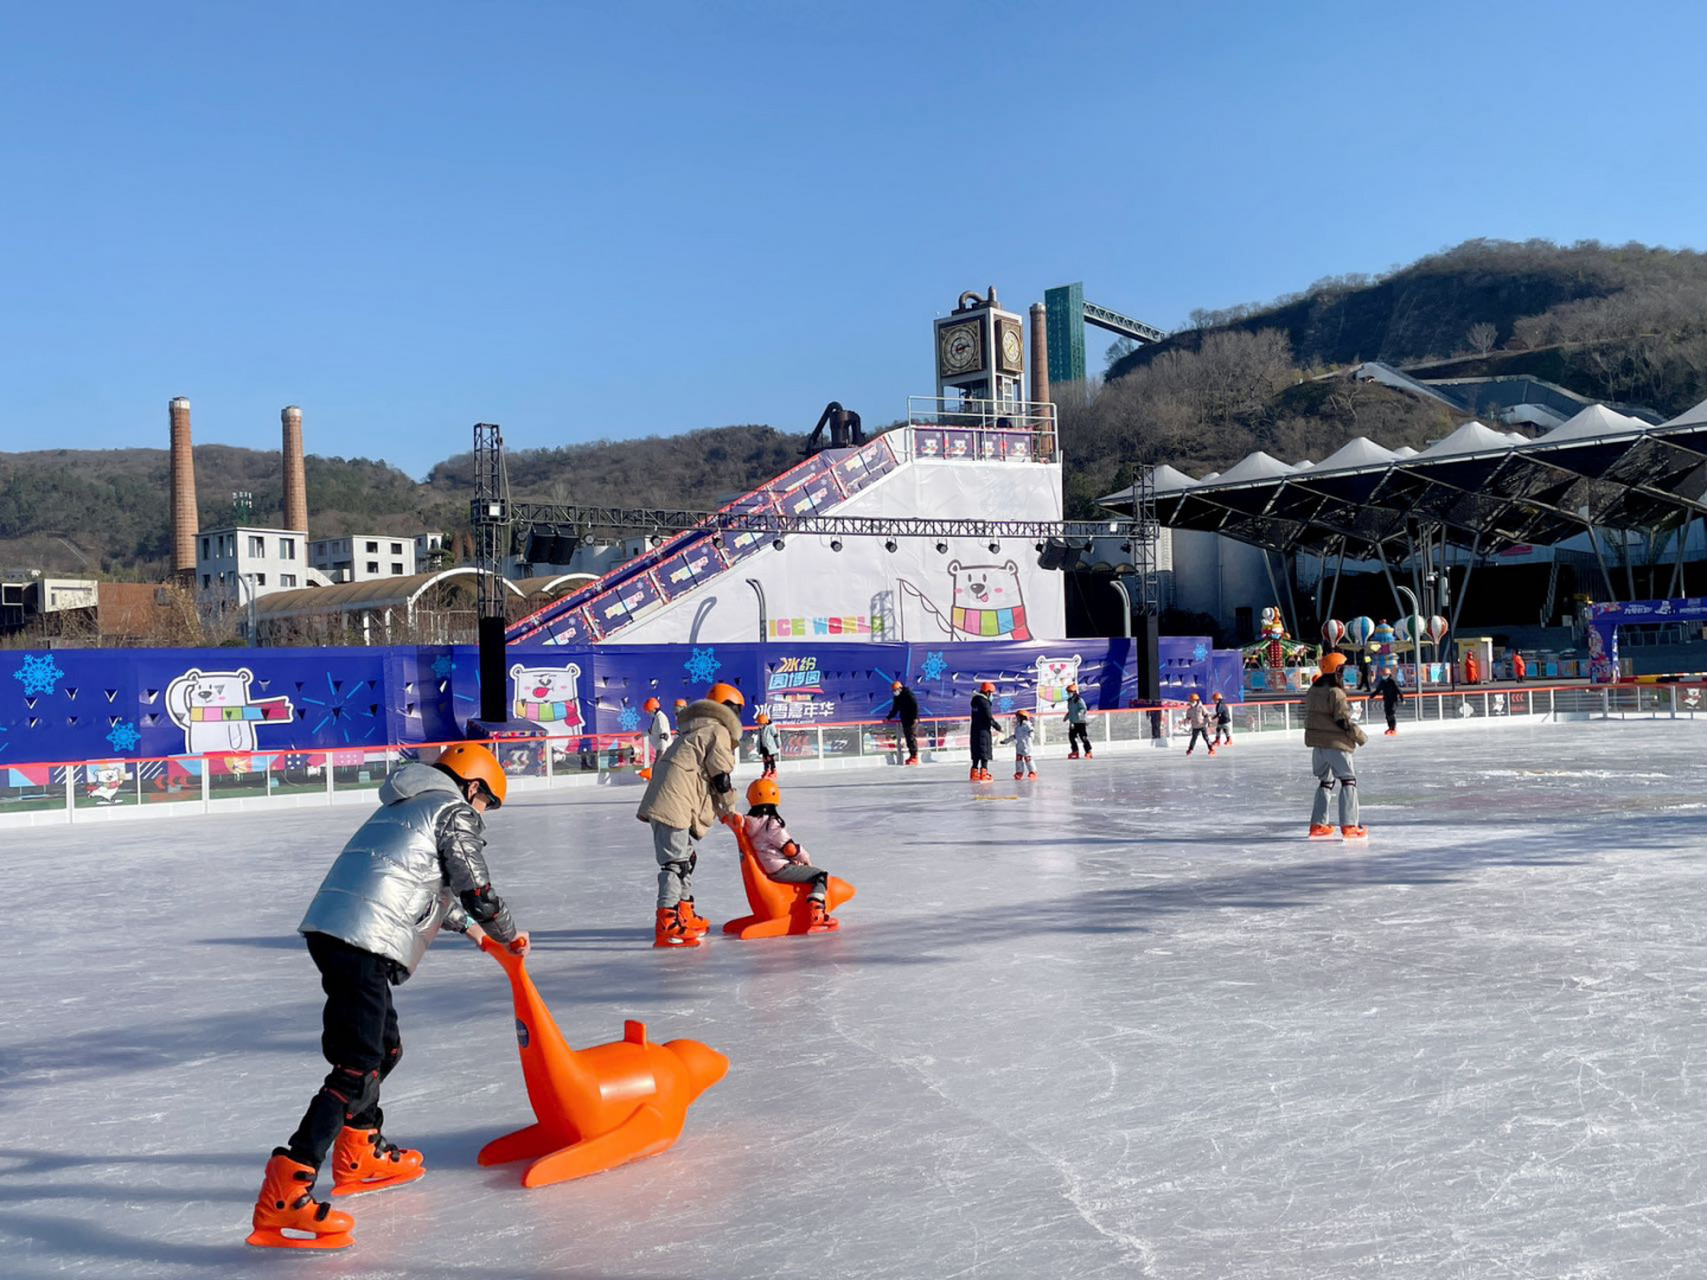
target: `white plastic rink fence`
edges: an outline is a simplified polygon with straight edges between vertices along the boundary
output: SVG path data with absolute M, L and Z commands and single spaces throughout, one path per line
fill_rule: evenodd
M 52 772 L 43 786 L 0 785 L 0 828 L 372 802 L 372 795 L 395 765 L 410 759 L 433 759 L 449 742 L 372 747 L 33 764 Z M 1451 692 L 1407 693 L 1396 712 L 1399 726 L 1424 730 L 1515 721 L 1538 723 L 1608 719 L 1693 719 L 1707 714 L 1707 684 L 1627 684 L 1467 688 Z M 497 752 L 515 792 L 588 785 L 642 785 L 643 737 L 621 734 L 487 743 Z M 781 729 L 783 766 L 789 770 L 896 766 L 904 763 L 897 725 L 882 721 L 860 721 Z M 1175 745 L 1172 738 L 1186 733 L 1179 703 L 1089 714 L 1089 731 L 1096 752 L 1134 754 Z M 1302 734 L 1302 698 L 1231 704 L 1234 742 L 1248 735 Z M 920 720 L 916 737 L 924 763 L 963 763 L 969 759 L 967 722 L 960 718 Z M 1056 714 L 1035 720 L 1034 754 L 1041 759 L 1065 757 L 1068 731 Z M 1352 706 L 1377 733 L 1385 722 L 1380 704 L 1352 691 Z M 741 744 L 742 763 L 757 763 L 756 736 L 749 732 Z M 999 773 L 1010 749 L 997 746 L 993 768 Z M 998 721 L 1010 727 L 1012 712 L 998 713 Z M 588 750 L 564 749 L 567 742 L 588 744 Z

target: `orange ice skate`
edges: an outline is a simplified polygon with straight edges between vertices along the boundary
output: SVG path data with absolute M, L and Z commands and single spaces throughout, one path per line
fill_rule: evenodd
M 315 1200 L 313 1193 L 317 1172 L 313 1167 L 296 1162 L 281 1148 L 270 1157 L 252 1217 L 253 1230 L 245 1243 L 258 1247 L 329 1250 L 346 1248 L 353 1244 L 353 1218 L 349 1214 L 332 1210 L 329 1203 Z
M 422 1152 L 396 1146 L 385 1139 L 378 1128 L 367 1129 L 345 1126 L 338 1135 L 333 1154 L 333 1195 L 339 1197 L 379 1190 L 415 1181 L 425 1174 Z

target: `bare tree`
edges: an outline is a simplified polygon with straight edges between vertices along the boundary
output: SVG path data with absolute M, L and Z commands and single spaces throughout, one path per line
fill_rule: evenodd
M 1494 348 L 1498 335 L 1497 326 L 1485 321 L 1476 323 L 1469 327 L 1466 337 L 1470 349 L 1478 355 L 1486 355 Z

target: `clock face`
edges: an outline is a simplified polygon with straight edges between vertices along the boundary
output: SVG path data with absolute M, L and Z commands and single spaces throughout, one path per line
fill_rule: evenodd
M 1001 338 L 1001 350 L 1005 368 L 1009 371 L 1017 370 L 1022 366 L 1023 352 L 1022 341 L 1018 330 L 1011 326 L 1004 326 Z
M 938 333 L 939 350 L 938 357 L 940 372 L 948 376 L 975 372 L 983 367 L 980 327 L 977 322 L 943 326 Z

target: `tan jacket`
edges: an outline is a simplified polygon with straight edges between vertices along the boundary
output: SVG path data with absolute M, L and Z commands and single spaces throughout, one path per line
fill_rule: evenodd
M 710 781 L 719 774 L 732 774 L 736 766 L 735 748 L 743 732 L 738 714 L 722 704 L 700 699 L 683 709 L 677 720 L 677 734 L 654 766 L 654 774 L 636 814 L 641 821 L 656 821 L 673 828 L 687 829 L 694 838 L 701 838 L 720 817 L 734 810 L 735 792 L 715 793 Z
M 1367 736 L 1354 720 L 1350 701 L 1337 679 L 1322 676 L 1309 690 L 1304 701 L 1305 721 L 1305 745 L 1352 752 L 1367 741 Z

